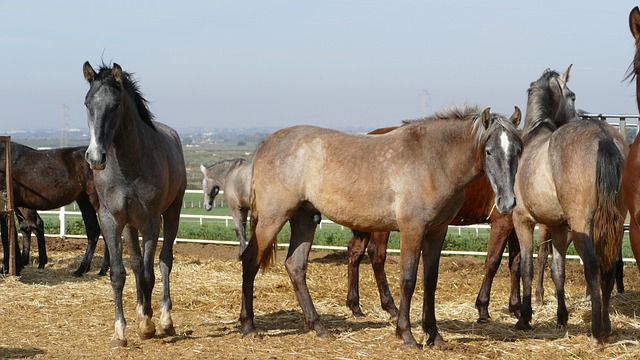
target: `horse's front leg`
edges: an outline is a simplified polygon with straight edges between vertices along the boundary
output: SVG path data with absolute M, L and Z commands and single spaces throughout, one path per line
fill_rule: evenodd
M 381 307 L 388 312 L 391 318 L 396 318 L 398 314 L 398 310 L 391 295 L 386 274 L 384 267 L 386 260 L 386 255 L 388 241 L 390 234 L 389 232 L 374 232 L 370 241 L 367 247 L 367 252 L 370 259 L 379 292 Z
M 115 218 L 105 209 L 100 212 L 100 217 L 103 228 L 103 236 L 111 254 L 110 263 L 110 280 L 114 296 L 115 313 L 114 328 L 114 333 L 111 339 L 111 347 L 123 347 L 127 345 L 127 341 L 125 335 L 126 322 L 123 311 L 123 301 L 122 296 L 126 278 L 126 273 L 122 258 L 122 244 L 121 235 L 123 226 L 117 222 Z
M 321 322 L 312 300 L 306 282 L 306 277 L 308 258 L 317 225 L 313 220 L 313 215 L 301 209 L 300 208 L 290 220 L 291 230 L 291 238 L 289 250 L 285 262 L 285 267 L 293 284 L 296 295 L 303 312 L 305 319 L 305 325 L 310 329 L 315 330 L 318 336 L 328 338 L 333 338 L 333 336 L 325 327 Z
M 239 209 L 237 208 L 232 210 L 232 215 L 234 223 L 236 235 L 239 241 L 239 252 L 238 256 L 240 257 L 246 248 L 247 244 L 246 237 L 246 220 L 249 212 L 245 209 Z
M 544 305 L 544 271 L 546 266 L 548 255 L 549 255 L 552 243 L 551 233 L 546 225 L 540 224 L 538 232 L 538 242 L 539 246 L 538 255 L 538 274 L 536 291 L 535 296 L 536 300 L 536 304 L 540 305 Z
M 371 233 L 363 232 L 352 230 L 353 234 L 352 238 L 349 240 L 347 248 L 348 268 L 348 287 L 346 305 L 352 312 L 355 317 L 360 317 L 364 316 L 359 303 L 359 266 L 364 256 L 367 245 L 370 241 Z
M 139 273 L 136 277 L 138 298 L 137 305 L 138 329 L 139 335 L 141 339 L 148 339 L 155 336 L 155 324 L 152 320 L 153 314 L 151 303 L 151 296 L 155 284 L 154 263 L 155 255 L 160 229 L 161 220 L 159 215 L 157 218 L 150 218 L 148 222 L 141 231 L 142 233 L 142 254 L 139 253 L 139 246 L 136 255 L 140 260 L 140 254 L 142 261 L 139 265 Z M 130 249 L 137 246 L 138 241 L 137 237 L 131 238 L 129 242 L 131 244 Z M 131 255 L 132 269 L 134 265 L 134 253 L 130 250 Z M 137 232 L 131 230 L 130 235 L 137 235 Z M 132 228 L 128 226 L 126 229 Z
M 424 296 L 423 305 L 422 328 L 428 334 L 427 345 L 433 345 L 440 348 L 446 344 L 438 331 L 436 322 L 435 311 L 435 293 L 437 284 L 440 254 L 447 231 L 447 225 L 438 230 L 433 229 L 428 233 L 423 242 L 422 252 L 423 264 L 423 280 L 425 292 Z
M 489 321 L 490 317 L 488 309 L 490 298 L 492 283 L 499 268 L 503 253 L 509 238 L 509 233 L 513 230 L 511 221 L 509 221 L 510 226 L 505 227 L 502 218 L 496 218 L 491 224 L 490 237 L 487 250 L 487 257 L 485 261 L 485 271 L 482 284 L 476 299 L 475 305 L 478 311 L 478 323 L 484 323 Z M 503 218 L 505 215 L 500 214 Z
M 87 235 L 87 247 L 81 263 L 78 269 L 74 273 L 75 276 L 80 276 L 90 270 L 91 262 L 93 258 L 100 233 L 100 225 L 97 218 L 95 209 L 91 203 L 87 194 L 83 192 L 76 200 L 81 212 Z M 103 265 L 101 269 L 101 274 L 106 275 L 107 266 L 106 259 L 103 258 Z
M 417 272 L 419 263 L 423 237 L 423 231 L 410 231 L 417 228 L 414 226 L 408 226 L 406 230 L 404 228 L 400 230 L 400 235 L 401 239 L 400 244 L 400 293 L 401 297 L 396 330 L 396 336 L 403 340 L 402 348 L 420 348 L 414 337 L 411 330 L 410 315 L 411 300 L 414 292 L 417 280 Z

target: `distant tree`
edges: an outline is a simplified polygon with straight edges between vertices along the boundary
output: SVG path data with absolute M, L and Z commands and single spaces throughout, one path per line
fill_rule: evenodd
M 246 144 L 246 142 L 244 141 L 238 141 L 237 144 L 237 146 L 245 146 Z

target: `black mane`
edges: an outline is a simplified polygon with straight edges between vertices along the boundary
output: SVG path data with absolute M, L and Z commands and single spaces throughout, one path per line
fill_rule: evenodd
M 139 88 L 137 80 L 133 79 L 133 74 L 123 71 L 123 78 L 122 76 L 124 90 L 132 94 L 135 101 L 137 111 L 142 120 L 149 125 L 152 129 L 157 130 L 153 120 L 154 120 L 154 116 L 150 111 L 148 107 L 148 102 L 144 97 Z M 119 84 L 112 74 L 112 68 L 106 64 L 102 63 L 95 76 L 95 80 L 105 82 L 110 86 L 119 87 Z

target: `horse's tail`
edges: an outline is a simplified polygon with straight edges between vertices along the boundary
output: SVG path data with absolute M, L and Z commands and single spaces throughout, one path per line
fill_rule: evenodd
M 250 193 L 250 240 L 246 248 L 242 254 L 242 257 L 244 261 L 251 259 L 256 256 L 259 249 L 256 233 L 256 229 L 259 221 L 259 213 L 256 204 L 256 199 L 255 182 L 251 180 Z M 266 250 L 261 259 L 259 259 L 261 268 L 263 272 L 267 269 L 275 258 L 275 253 L 277 245 L 277 241 L 274 241 L 272 245 Z M 252 160 L 252 164 L 263 143 L 260 143 Z M 251 179 L 254 180 L 254 169 L 252 165 Z
M 607 270 L 611 268 L 617 257 L 621 247 L 624 228 L 624 215 L 620 211 L 622 198 L 620 195 L 622 174 L 624 166 L 624 157 L 614 142 L 612 138 L 607 136 L 599 138 L 596 165 L 596 206 L 593 225 L 594 245 L 597 259 L 603 269 Z

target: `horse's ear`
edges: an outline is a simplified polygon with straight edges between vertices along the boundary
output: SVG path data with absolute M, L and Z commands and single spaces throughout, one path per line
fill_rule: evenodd
M 632 10 L 629 17 L 629 24 L 631 32 L 634 37 L 636 41 L 636 43 L 640 43 L 640 11 L 638 7 L 639 6 L 635 6 Z
M 83 71 L 84 77 L 90 84 L 94 79 L 96 74 L 94 70 L 91 66 L 89 62 L 90 61 L 86 61 L 83 66 Z
M 202 173 L 206 175 L 206 168 L 202 163 L 200 166 L 200 171 L 201 169 Z
M 490 107 L 488 107 L 484 109 L 481 114 L 481 120 L 484 127 L 486 129 L 489 127 L 491 119 L 491 116 Z
M 565 86 L 569 79 L 570 73 L 571 67 L 572 69 L 572 64 L 570 64 L 568 68 L 560 75 L 560 79 L 563 83 Z
M 521 119 L 521 111 L 518 106 L 514 106 L 514 112 L 511 117 L 510 120 L 514 125 L 517 128 L 519 126 Z
M 118 83 L 122 84 L 123 72 L 121 66 L 114 62 L 112 70 L 112 74 L 115 79 Z

